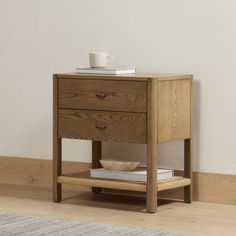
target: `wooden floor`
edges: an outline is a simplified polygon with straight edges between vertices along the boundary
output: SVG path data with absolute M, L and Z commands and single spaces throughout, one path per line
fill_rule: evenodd
M 188 235 L 193 235 L 236 236 L 236 205 L 213 204 L 200 202 L 194 202 L 191 204 L 186 204 L 179 202 L 172 202 L 170 203 L 162 202 L 158 208 L 158 212 L 154 214 L 149 214 L 145 212 L 145 199 L 141 197 L 135 197 L 116 195 L 109 193 L 94 194 L 85 189 L 65 191 L 62 203 L 55 203 L 51 202 L 51 190 L 47 188 L 32 187 L 9 185 L 0 184 L 0 212 L 6 212 L 45 216 L 73 220 L 78 220 L 127 226 L 149 228 L 153 228 L 165 231 L 170 231 L 184 233 Z

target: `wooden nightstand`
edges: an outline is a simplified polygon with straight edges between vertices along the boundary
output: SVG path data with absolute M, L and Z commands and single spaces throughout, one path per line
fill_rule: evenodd
M 55 202 L 61 201 L 61 184 L 77 184 L 81 185 L 92 186 L 94 191 L 99 191 L 102 187 L 106 188 L 130 190 L 137 191 L 146 192 L 146 206 L 148 212 L 155 212 L 157 207 L 157 192 L 178 187 L 184 187 L 184 201 L 190 203 L 191 201 L 191 181 L 192 177 L 191 162 L 191 93 L 192 75 L 152 74 L 135 74 L 118 76 L 104 75 L 55 74 L 53 83 L 54 87 L 53 116 L 53 198 Z M 102 141 L 122 142 L 142 144 L 147 144 L 147 183 L 131 181 L 120 181 L 90 178 L 89 173 L 69 174 L 62 174 L 61 161 L 61 142 L 62 138 L 71 138 L 92 140 L 92 168 L 96 168 L 100 167 L 101 151 Z M 157 144 L 181 139 L 184 140 L 184 177 L 177 177 L 170 181 L 158 182 L 156 173 L 157 167 Z

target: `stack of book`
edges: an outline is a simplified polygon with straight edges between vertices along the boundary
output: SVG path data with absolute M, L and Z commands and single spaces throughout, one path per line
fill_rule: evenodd
M 136 69 L 132 68 L 100 68 L 92 68 L 89 67 L 85 68 L 76 68 L 76 73 L 81 74 L 99 74 L 114 75 L 131 74 L 136 72 Z
M 147 170 L 142 168 L 138 168 L 132 171 L 116 171 L 106 170 L 103 168 L 100 168 L 96 169 L 92 169 L 90 172 L 91 177 L 95 178 L 112 179 L 118 180 L 135 181 L 147 181 Z M 174 177 L 174 172 L 173 170 L 165 169 L 157 169 L 157 179 L 158 181 L 162 181 L 170 179 Z

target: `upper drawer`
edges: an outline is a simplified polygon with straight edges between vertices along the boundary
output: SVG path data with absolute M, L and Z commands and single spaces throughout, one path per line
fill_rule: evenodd
M 104 110 L 125 111 L 136 112 L 146 112 L 146 82 L 128 81 L 120 81 L 104 80 L 100 79 L 96 80 L 82 79 L 68 79 L 59 79 L 58 86 L 59 91 L 58 98 L 58 106 L 61 108 L 70 108 L 85 109 Z

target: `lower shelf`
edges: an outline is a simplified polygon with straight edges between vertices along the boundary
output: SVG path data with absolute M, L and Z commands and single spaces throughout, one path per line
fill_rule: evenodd
M 98 187 L 115 189 L 126 190 L 144 192 L 146 192 L 146 184 L 145 182 L 133 181 L 126 181 L 118 180 L 104 179 L 92 178 L 90 177 L 90 173 L 88 170 L 87 172 L 73 173 L 69 174 L 65 174 L 63 175 L 58 177 L 58 183 L 67 184 L 72 184 L 84 186 Z M 189 178 L 185 178 L 177 176 L 176 176 L 170 180 L 160 181 L 158 181 L 157 187 L 157 191 L 162 191 L 166 190 L 180 187 L 187 186 L 191 184 L 191 180 Z

